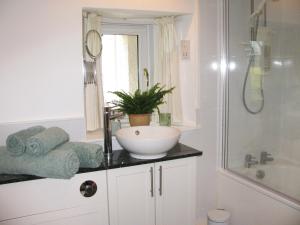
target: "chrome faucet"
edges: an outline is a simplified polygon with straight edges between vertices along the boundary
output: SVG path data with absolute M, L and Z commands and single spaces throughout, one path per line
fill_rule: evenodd
M 273 161 L 274 159 L 275 158 L 271 157 L 271 154 L 265 151 L 263 151 L 262 153 L 261 151 L 260 158 L 260 164 L 266 164 L 267 161 Z
M 115 108 L 113 107 L 105 106 L 103 111 L 104 119 L 104 153 L 108 160 L 109 158 L 110 160 L 112 153 L 112 135 L 111 120 L 122 117 L 123 115 L 123 113 L 117 112 L 117 110 L 112 108 Z
M 245 167 L 248 168 L 249 168 L 253 165 L 254 165 L 258 164 L 258 162 L 255 157 L 250 154 L 247 154 L 245 157 Z

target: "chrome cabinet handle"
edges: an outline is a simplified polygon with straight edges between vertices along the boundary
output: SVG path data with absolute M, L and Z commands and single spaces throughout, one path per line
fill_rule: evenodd
M 159 189 L 159 194 L 161 197 L 162 193 L 162 166 L 160 166 L 159 169 L 159 180 L 160 184 Z
M 97 191 L 97 185 L 94 181 L 88 180 L 81 184 L 80 189 L 80 193 L 85 197 L 92 197 Z
M 154 180 L 153 182 L 154 176 L 153 171 L 153 167 L 150 168 L 150 173 L 151 187 L 150 191 L 151 195 L 151 197 L 154 197 L 154 186 L 153 188 L 154 184 Z

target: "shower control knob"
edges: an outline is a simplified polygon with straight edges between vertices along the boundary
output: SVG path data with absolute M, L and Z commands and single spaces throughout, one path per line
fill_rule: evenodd
M 88 180 L 81 184 L 80 189 L 80 193 L 85 197 L 90 197 L 94 195 L 97 191 L 97 185 L 94 181 Z

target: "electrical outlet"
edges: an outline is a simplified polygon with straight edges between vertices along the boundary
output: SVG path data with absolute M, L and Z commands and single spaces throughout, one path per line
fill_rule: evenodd
M 184 59 L 190 59 L 190 41 L 188 40 L 181 40 L 181 58 Z

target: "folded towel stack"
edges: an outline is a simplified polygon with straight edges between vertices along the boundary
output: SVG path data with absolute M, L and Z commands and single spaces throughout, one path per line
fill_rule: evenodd
M 57 127 L 47 128 L 36 126 L 15 133 L 8 136 L 6 143 L 7 143 L 7 147 L 0 147 L 0 174 L 26 174 L 52 178 L 68 179 L 75 175 L 79 168 L 80 167 L 91 168 L 95 168 L 100 166 L 103 156 L 102 148 L 100 145 L 80 142 L 69 142 L 69 135 L 62 129 Z
M 70 151 L 66 149 L 61 151 L 52 151 L 45 155 L 38 157 L 33 157 L 29 155 L 25 154 L 20 157 L 14 157 L 9 154 L 5 147 L 0 147 L 0 173 L 7 174 L 26 174 L 52 178 L 69 179 L 77 173 L 79 166 L 79 159 L 74 151 Z

